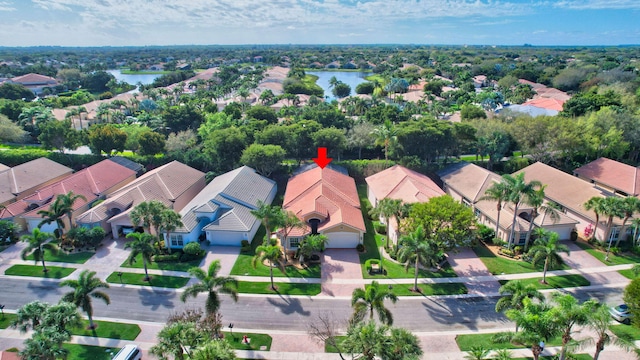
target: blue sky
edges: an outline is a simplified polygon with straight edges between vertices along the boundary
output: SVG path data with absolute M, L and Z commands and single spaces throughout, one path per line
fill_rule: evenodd
M 380 43 L 518 45 L 526 43 L 537 45 L 601 45 L 640 44 L 640 0 L 357 0 L 0 0 L 0 46 L 62 45 L 69 46 L 208 44 L 373 44 Z

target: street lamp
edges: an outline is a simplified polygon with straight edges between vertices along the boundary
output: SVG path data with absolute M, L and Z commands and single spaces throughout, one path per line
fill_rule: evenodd
M 234 326 L 234 324 L 232 323 L 230 323 L 229 326 L 231 336 L 233 336 L 232 330 Z
M 4 314 L 3 309 L 4 311 L 5 306 L 4 304 L 0 304 L 0 312 L 2 316 L 3 320 L 4 318 Z
M 118 272 L 117 275 L 119 278 L 122 285 L 123 283 L 122 278 L 123 274 L 122 272 Z

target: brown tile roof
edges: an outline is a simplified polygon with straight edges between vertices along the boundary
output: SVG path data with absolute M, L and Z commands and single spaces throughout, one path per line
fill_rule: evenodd
M 110 195 L 108 199 L 77 217 L 76 221 L 82 223 L 94 223 L 108 218 L 107 210 L 114 207 L 122 209 L 130 209 L 136 205 L 144 201 L 158 200 L 171 207 L 176 199 L 204 177 L 204 173 L 188 166 L 177 161 L 174 161 L 146 173 L 121 189 Z M 127 210 L 112 219 L 118 218 L 128 213 Z M 178 212 L 182 209 L 173 208 Z
M 27 162 L 4 171 L 0 173 L 0 203 L 13 199 L 17 195 L 51 181 L 67 174 L 71 174 L 73 170 L 56 162 L 43 157 Z
M 15 203 L 8 205 L 0 214 L 0 218 L 8 218 L 23 214 L 23 217 L 34 218 L 39 218 L 38 211 L 41 210 L 43 205 L 47 204 L 58 195 L 65 194 L 72 190 L 76 194 L 84 196 L 87 200 L 79 199 L 74 203 L 74 209 L 77 209 L 95 200 L 102 195 L 108 190 L 132 176 L 136 173 L 107 159 L 71 175 L 55 183 L 38 190 L 34 193 Z M 39 206 L 33 210 L 34 204 Z
M 472 203 L 476 203 L 493 183 L 501 181 L 501 177 L 494 173 L 477 165 L 464 162 L 460 162 L 437 173 L 446 185 L 446 186 L 454 190 L 462 195 Z
M 365 228 L 364 221 L 361 213 L 359 200 L 354 179 L 346 175 L 327 167 L 323 169 L 317 167 L 297 175 L 289 179 L 284 197 L 283 208 L 293 212 L 301 218 L 315 213 L 320 215 L 327 220 L 318 226 L 320 231 L 334 227 L 340 224 L 344 224 L 364 232 Z
M 19 83 L 24 85 L 45 84 L 57 84 L 57 79 L 47 76 L 34 73 L 30 73 L 24 75 L 15 77 L 11 79 L 12 82 Z
M 406 203 L 426 202 L 432 197 L 437 197 L 445 194 L 443 190 L 438 186 L 427 176 L 406 168 L 399 165 L 395 165 L 385 170 L 368 177 L 365 180 L 370 188 L 376 196 L 377 199 L 390 198 L 395 199 L 399 199 Z
M 592 184 L 577 177 L 563 172 L 540 162 L 537 162 L 513 174 L 525 173 L 525 181 L 539 180 L 545 187 L 545 197 L 563 206 L 564 207 L 589 219 L 595 222 L 595 215 L 593 211 L 587 211 L 584 207 L 584 203 L 593 197 L 607 197 L 604 192 L 594 188 Z
M 574 173 L 584 178 L 591 179 L 603 184 L 616 190 L 621 191 L 629 195 L 638 196 L 640 193 L 640 169 L 608 158 L 602 157 L 573 171 Z
M 526 106 L 532 106 L 540 108 L 558 111 L 563 111 L 563 104 L 566 102 L 561 100 L 550 98 L 536 98 L 526 102 L 521 105 Z

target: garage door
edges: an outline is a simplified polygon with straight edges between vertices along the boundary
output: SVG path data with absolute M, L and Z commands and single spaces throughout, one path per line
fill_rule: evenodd
M 241 241 L 243 238 L 242 233 L 234 232 L 212 231 L 207 231 L 207 237 L 212 245 L 237 246 L 241 246 Z
M 337 232 L 333 233 L 327 233 L 328 240 L 326 248 L 348 248 L 352 249 L 356 247 L 359 242 L 359 233 L 343 232 Z
M 40 228 L 41 232 L 53 233 L 58 227 L 56 222 L 53 222 L 49 224 L 43 224 Z M 39 223 L 42 221 L 40 220 L 28 220 L 28 230 L 29 232 L 33 231 L 33 229 L 37 228 Z
M 565 226 L 545 227 L 549 230 L 558 233 L 560 241 L 561 240 L 569 240 L 570 238 L 571 231 L 574 229 L 574 225 L 569 225 L 571 226 Z

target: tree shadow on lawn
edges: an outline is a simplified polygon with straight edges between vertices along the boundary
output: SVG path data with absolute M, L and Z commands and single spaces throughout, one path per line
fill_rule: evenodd
M 423 301 L 422 304 L 428 315 L 433 319 L 441 324 L 462 325 L 469 329 L 474 330 L 478 329 L 478 322 L 481 320 L 487 322 L 499 322 L 506 325 L 511 323 L 502 313 L 495 312 L 495 303 L 499 297 L 472 297 L 470 298 L 442 298 L 429 301 Z
M 268 298 L 267 300 L 270 304 L 279 308 L 282 313 L 287 315 L 290 314 L 297 313 L 303 316 L 310 316 L 312 312 L 304 310 L 301 303 L 299 299 L 287 297 L 280 295 L 281 300 L 275 300 L 272 298 Z
M 173 309 L 175 306 L 173 299 L 177 296 L 177 293 L 173 291 L 160 290 L 154 289 L 139 289 L 138 292 L 142 305 L 146 306 L 150 306 L 153 311 L 161 307 L 166 308 Z

